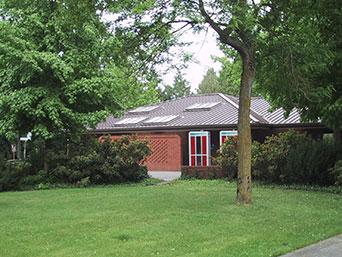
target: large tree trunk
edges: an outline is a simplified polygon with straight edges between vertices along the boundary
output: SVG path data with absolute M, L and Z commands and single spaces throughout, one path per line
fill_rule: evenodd
M 222 24 L 214 21 L 205 9 L 203 0 L 199 0 L 198 3 L 199 9 L 206 22 L 218 33 L 220 42 L 234 48 L 241 56 L 243 63 L 243 71 L 241 75 L 239 106 L 238 133 L 238 170 L 237 193 L 237 202 L 247 204 L 251 203 L 251 185 L 251 137 L 250 114 L 251 94 L 251 90 L 255 74 L 255 55 L 252 35 L 246 31 L 244 25 L 234 30 L 239 36 L 234 36 L 229 26 L 230 24 Z M 247 0 L 237 2 L 241 5 L 242 9 L 247 5 Z M 223 29 L 223 25 L 227 26 Z
M 241 79 L 239 99 L 239 106 L 238 129 L 238 165 L 237 188 L 237 202 L 247 204 L 251 203 L 252 199 L 251 194 L 252 189 L 251 172 L 251 137 L 250 114 L 251 94 L 251 90 L 253 82 L 255 75 L 255 66 L 254 59 L 248 55 L 246 56 L 242 56 L 243 62 L 243 71 L 241 75 Z

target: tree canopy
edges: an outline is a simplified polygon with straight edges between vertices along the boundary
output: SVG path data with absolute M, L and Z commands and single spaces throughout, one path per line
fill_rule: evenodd
M 259 90 L 277 107 L 282 107 L 289 112 L 292 108 L 297 108 L 301 113 L 303 119 L 307 121 L 321 120 L 325 125 L 336 130 L 340 131 L 342 127 L 342 120 L 338 117 L 342 117 L 342 32 L 342 6 L 339 1 L 326 0 L 322 1 L 274 1 L 275 9 L 264 16 L 262 23 L 267 29 L 262 34 L 259 41 L 258 68 L 257 79 L 259 83 Z
M 25 134 L 31 130 L 35 136 L 50 138 L 60 133 L 75 133 L 94 125 L 107 116 L 109 112 L 114 113 L 123 108 L 139 103 L 157 100 L 157 95 L 154 89 L 157 83 L 136 79 L 140 75 L 130 76 L 132 70 L 128 67 L 133 66 L 130 56 L 132 52 L 123 51 L 124 37 L 118 32 L 116 36 L 110 29 L 110 25 L 101 20 L 104 8 L 102 1 L 80 1 L 74 0 L 58 1 L 4 0 L 0 5 L 0 133 L 8 138 L 12 138 Z M 146 92 L 148 97 L 143 97 Z
M 232 56 L 228 55 L 221 57 L 216 57 L 215 60 L 221 64 L 221 69 L 217 75 L 213 68 L 208 69 L 207 73 L 204 76 L 200 84 L 199 83 L 198 93 L 202 94 L 209 93 L 222 93 L 230 95 L 238 96 L 240 88 L 241 66 L 241 59 L 235 54 Z
M 221 91 L 220 89 L 220 85 L 218 77 L 214 69 L 213 68 L 209 68 L 203 78 L 198 87 L 198 91 L 196 91 L 200 94 L 217 93 Z
M 174 78 L 173 84 L 171 85 L 166 85 L 163 89 L 159 89 L 160 98 L 162 101 L 171 100 L 176 98 L 190 95 L 191 91 L 189 83 L 183 76 L 180 72 L 177 72 L 177 73 Z
M 238 149 L 239 155 L 238 190 L 237 198 L 239 202 L 247 203 L 251 201 L 250 161 L 251 145 L 250 122 L 250 105 L 252 86 L 256 75 L 260 86 L 273 102 L 289 110 L 297 106 L 303 112 L 312 109 L 311 114 L 315 113 L 315 106 L 308 103 L 307 99 L 330 99 L 338 89 L 333 86 L 324 87 L 324 90 L 317 90 L 308 98 L 309 89 L 315 80 L 322 71 L 328 71 L 328 65 L 332 59 L 330 51 L 326 46 L 330 44 L 321 35 L 318 24 L 327 16 L 318 14 L 318 8 L 322 14 L 331 0 L 323 1 L 323 5 L 316 5 L 318 1 L 284 1 L 280 0 L 270 1 L 226 1 L 222 0 L 210 1 L 201 0 L 195 1 L 174 1 L 157 0 L 146 2 L 142 5 L 140 1 L 122 1 L 126 7 L 125 17 L 129 16 L 137 22 L 141 22 L 143 15 L 149 16 L 148 23 L 157 25 L 166 30 L 172 28 L 171 24 L 179 24 L 180 30 L 189 27 L 195 31 L 211 28 L 216 32 L 219 43 L 224 46 L 235 50 L 241 61 L 241 72 L 239 94 L 239 117 L 238 128 L 239 138 Z M 338 104 L 329 104 L 330 114 L 340 107 L 340 99 L 338 95 L 333 102 Z M 340 4 L 335 1 L 335 8 L 340 16 L 341 11 Z M 329 30 L 341 28 L 333 22 Z M 326 93 L 326 97 L 314 97 Z M 315 15 L 311 15 L 314 9 Z M 336 37 L 337 41 L 342 37 Z M 136 12 L 138 5 L 139 13 Z M 171 33 L 166 33 L 169 37 Z

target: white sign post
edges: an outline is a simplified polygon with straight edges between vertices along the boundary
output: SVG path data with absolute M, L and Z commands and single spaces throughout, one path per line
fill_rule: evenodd
M 30 141 L 32 137 L 32 133 L 31 132 L 27 132 L 29 133 L 25 136 L 27 137 L 20 137 L 20 141 L 23 141 L 24 143 L 24 152 L 23 154 L 25 160 L 26 158 L 26 148 L 27 142 L 29 139 Z

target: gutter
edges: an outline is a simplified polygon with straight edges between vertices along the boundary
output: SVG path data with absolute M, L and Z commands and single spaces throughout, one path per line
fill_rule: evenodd
M 149 132 L 175 132 L 188 131 L 192 129 L 195 130 L 202 130 L 206 129 L 215 130 L 219 130 L 223 128 L 228 129 L 237 129 L 237 124 L 220 124 L 216 125 L 200 125 L 184 126 L 166 127 L 168 126 L 162 127 L 144 127 L 130 128 L 110 129 L 112 128 L 104 129 L 100 129 L 88 130 L 88 133 L 93 134 L 117 134 L 126 133 Z M 323 129 L 329 129 L 321 123 L 306 123 L 284 124 L 276 124 L 252 123 L 250 128 L 261 129 L 268 129 L 285 128 L 283 129 L 290 128 L 295 128 L 316 129 L 314 128 Z

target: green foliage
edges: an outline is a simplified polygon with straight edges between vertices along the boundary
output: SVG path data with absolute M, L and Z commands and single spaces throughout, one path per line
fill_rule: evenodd
M 342 186 L 342 160 L 338 160 L 335 164 L 330 170 L 329 168 L 330 174 L 335 182 L 335 185 L 338 186 Z
M 271 136 L 266 138 L 265 142 L 261 144 L 256 143 L 253 150 L 252 165 L 253 174 L 256 179 L 264 181 L 275 182 L 286 182 L 285 174 L 283 174 L 283 170 L 287 162 L 287 158 L 289 153 L 295 146 L 304 144 L 308 141 L 312 141 L 305 134 L 301 134 L 297 132 L 290 130 L 290 131 L 276 135 Z M 293 172 L 299 172 L 301 171 L 295 170 Z
M 146 142 L 128 138 L 127 136 L 113 142 L 108 138 L 101 143 L 97 143 L 93 144 L 93 147 L 84 152 L 80 152 L 65 162 L 59 162 L 51 172 L 49 175 L 49 182 L 56 183 L 85 184 L 86 181 L 92 184 L 108 184 L 132 181 L 139 181 L 147 176 L 147 168 L 140 163 L 148 156 L 150 152 Z
M 185 96 L 189 96 L 191 92 L 189 82 L 184 78 L 180 72 L 178 72 L 175 77 L 174 80 L 173 85 L 166 85 L 164 89 L 163 90 L 159 89 L 160 98 L 162 101 L 171 100 L 176 98 Z
M 235 96 L 239 96 L 240 86 L 240 82 L 242 70 L 242 65 L 241 58 L 234 52 L 230 49 L 223 49 L 225 53 L 225 57 L 217 57 L 213 60 L 220 63 L 222 68 L 217 75 L 213 68 L 208 69 L 207 73 L 204 76 L 200 84 L 197 92 L 200 94 L 221 93 Z M 252 95 L 258 95 L 257 87 L 258 87 L 255 82 L 253 85 Z
M 6 138 L 0 137 L 0 163 L 2 159 L 3 160 L 10 159 L 10 146 L 9 142 L 5 139 Z
M 337 161 L 342 158 L 341 152 L 342 148 L 337 146 L 332 141 L 319 141 L 309 140 L 301 144 L 296 144 L 293 149 L 290 150 L 287 157 L 286 164 L 283 168 L 282 175 L 282 180 L 286 183 L 311 184 L 316 184 L 322 186 L 333 185 L 337 182 L 333 176 L 329 172 L 330 168 L 332 168 Z
M 89 177 L 92 184 L 107 184 L 132 181 L 138 181 L 148 176 L 146 167 L 141 165 L 141 162 L 146 158 L 150 151 L 146 143 L 136 140 L 131 140 L 127 137 L 124 137 L 112 143 L 108 137 L 104 142 L 97 144 L 96 148 L 88 154 L 81 155 L 71 160 L 69 167 L 71 171 L 68 179 L 70 183 L 74 183 L 86 177 Z M 61 182 L 64 179 L 63 176 Z
M 197 92 L 200 94 L 219 93 L 223 93 L 221 91 L 219 80 L 213 68 L 211 68 L 207 70 L 207 71 L 199 85 L 198 90 Z
M 342 58 L 341 43 L 342 32 L 341 27 L 342 15 L 341 4 L 336 1 L 327 0 L 318 2 L 306 1 L 278 1 L 272 2 L 273 10 L 266 13 L 260 21 L 265 30 L 261 34 L 258 41 L 259 48 L 257 60 L 258 60 L 257 79 L 260 85 L 258 89 L 272 101 L 274 106 L 284 108 L 289 112 L 293 108 L 297 108 L 302 114 L 302 118 L 306 120 L 314 120 L 321 119 L 323 123 L 332 128 L 341 129 L 342 125 L 341 119 L 336 118 L 342 116 L 342 99 L 341 62 Z
M 304 134 L 297 133 L 293 131 L 289 131 L 275 136 L 268 137 L 263 144 L 258 144 L 253 152 L 253 175 L 258 180 L 284 184 L 305 184 L 325 186 L 332 185 L 336 182 L 334 177 L 330 174 L 329 170 L 333 167 L 336 162 L 342 158 L 341 154 L 341 147 L 336 145 L 332 142 L 328 141 L 316 141 L 312 139 Z
M 236 178 L 238 169 L 238 163 L 237 146 L 228 141 L 227 141 L 220 147 L 218 156 L 215 158 L 215 162 L 220 166 L 225 173 L 226 175 L 229 179 Z
M 0 158 L 0 191 L 13 190 L 20 190 L 30 188 L 53 187 L 58 184 L 62 185 L 65 184 L 83 187 L 93 184 L 109 184 L 125 182 L 134 182 L 139 181 L 147 177 L 147 169 L 143 164 L 144 159 L 150 154 L 150 150 L 146 142 L 137 140 L 134 138 L 123 137 L 113 142 L 108 138 L 100 144 L 97 139 L 87 136 L 79 140 L 72 141 L 61 138 L 51 141 L 37 140 L 28 150 L 28 158 L 26 162 L 20 161 L 5 161 Z
M 157 93 L 152 91 L 157 87 L 151 76 L 142 78 L 132 72 L 134 52 L 127 52 L 123 50 L 126 38 L 118 30 L 117 34 L 111 32 L 109 24 L 102 21 L 103 1 L 85 1 L 69 0 L 62 2 L 56 1 L 6 0 L 1 2 L 0 11 L 0 113 L 0 135 L 5 135 L 8 139 L 13 139 L 30 131 L 36 136 L 46 139 L 57 137 L 61 134 L 78 134 L 87 128 L 93 127 L 110 113 L 116 113 L 121 110 L 157 100 Z
M 221 64 L 222 64 L 222 68 L 219 73 L 219 82 L 221 90 L 221 93 L 237 96 L 239 95 L 240 87 L 240 81 L 242 70 L 242 66 L 241 59 L 237 57 L 232 60 L 231 59 L 226 57 L 223 57 L 218 59 Z
M 339 185 L 341 177 L 340 170 L 340 161 L 342 158 L 341 152 L 342 148 L 330 141 L 316 141 L 304 134 L 289 130 L 290 131 L 267 137 L 264 143 L 253 142 L 252 149 L 252 174 L 255 179 L 259 181 L 263 181 L 268 183 L 289 184 L 312 185 L 326 186 Z M 236 147 L 226 142 L 221 148 L 216 161 L 224 170 L 236 173 L 237 169 L 237 154 Z
M 2 191 L 15 190 L 19 188 L 25 182 L 25 178 L 29 177 L 31 170 L 31 164 L 27 162 L 21 161 L 12 161 L 2 162 L 2 164 L 0 160 L 0 192 Z M 27 179 L 26 180 L 28 183 Z

